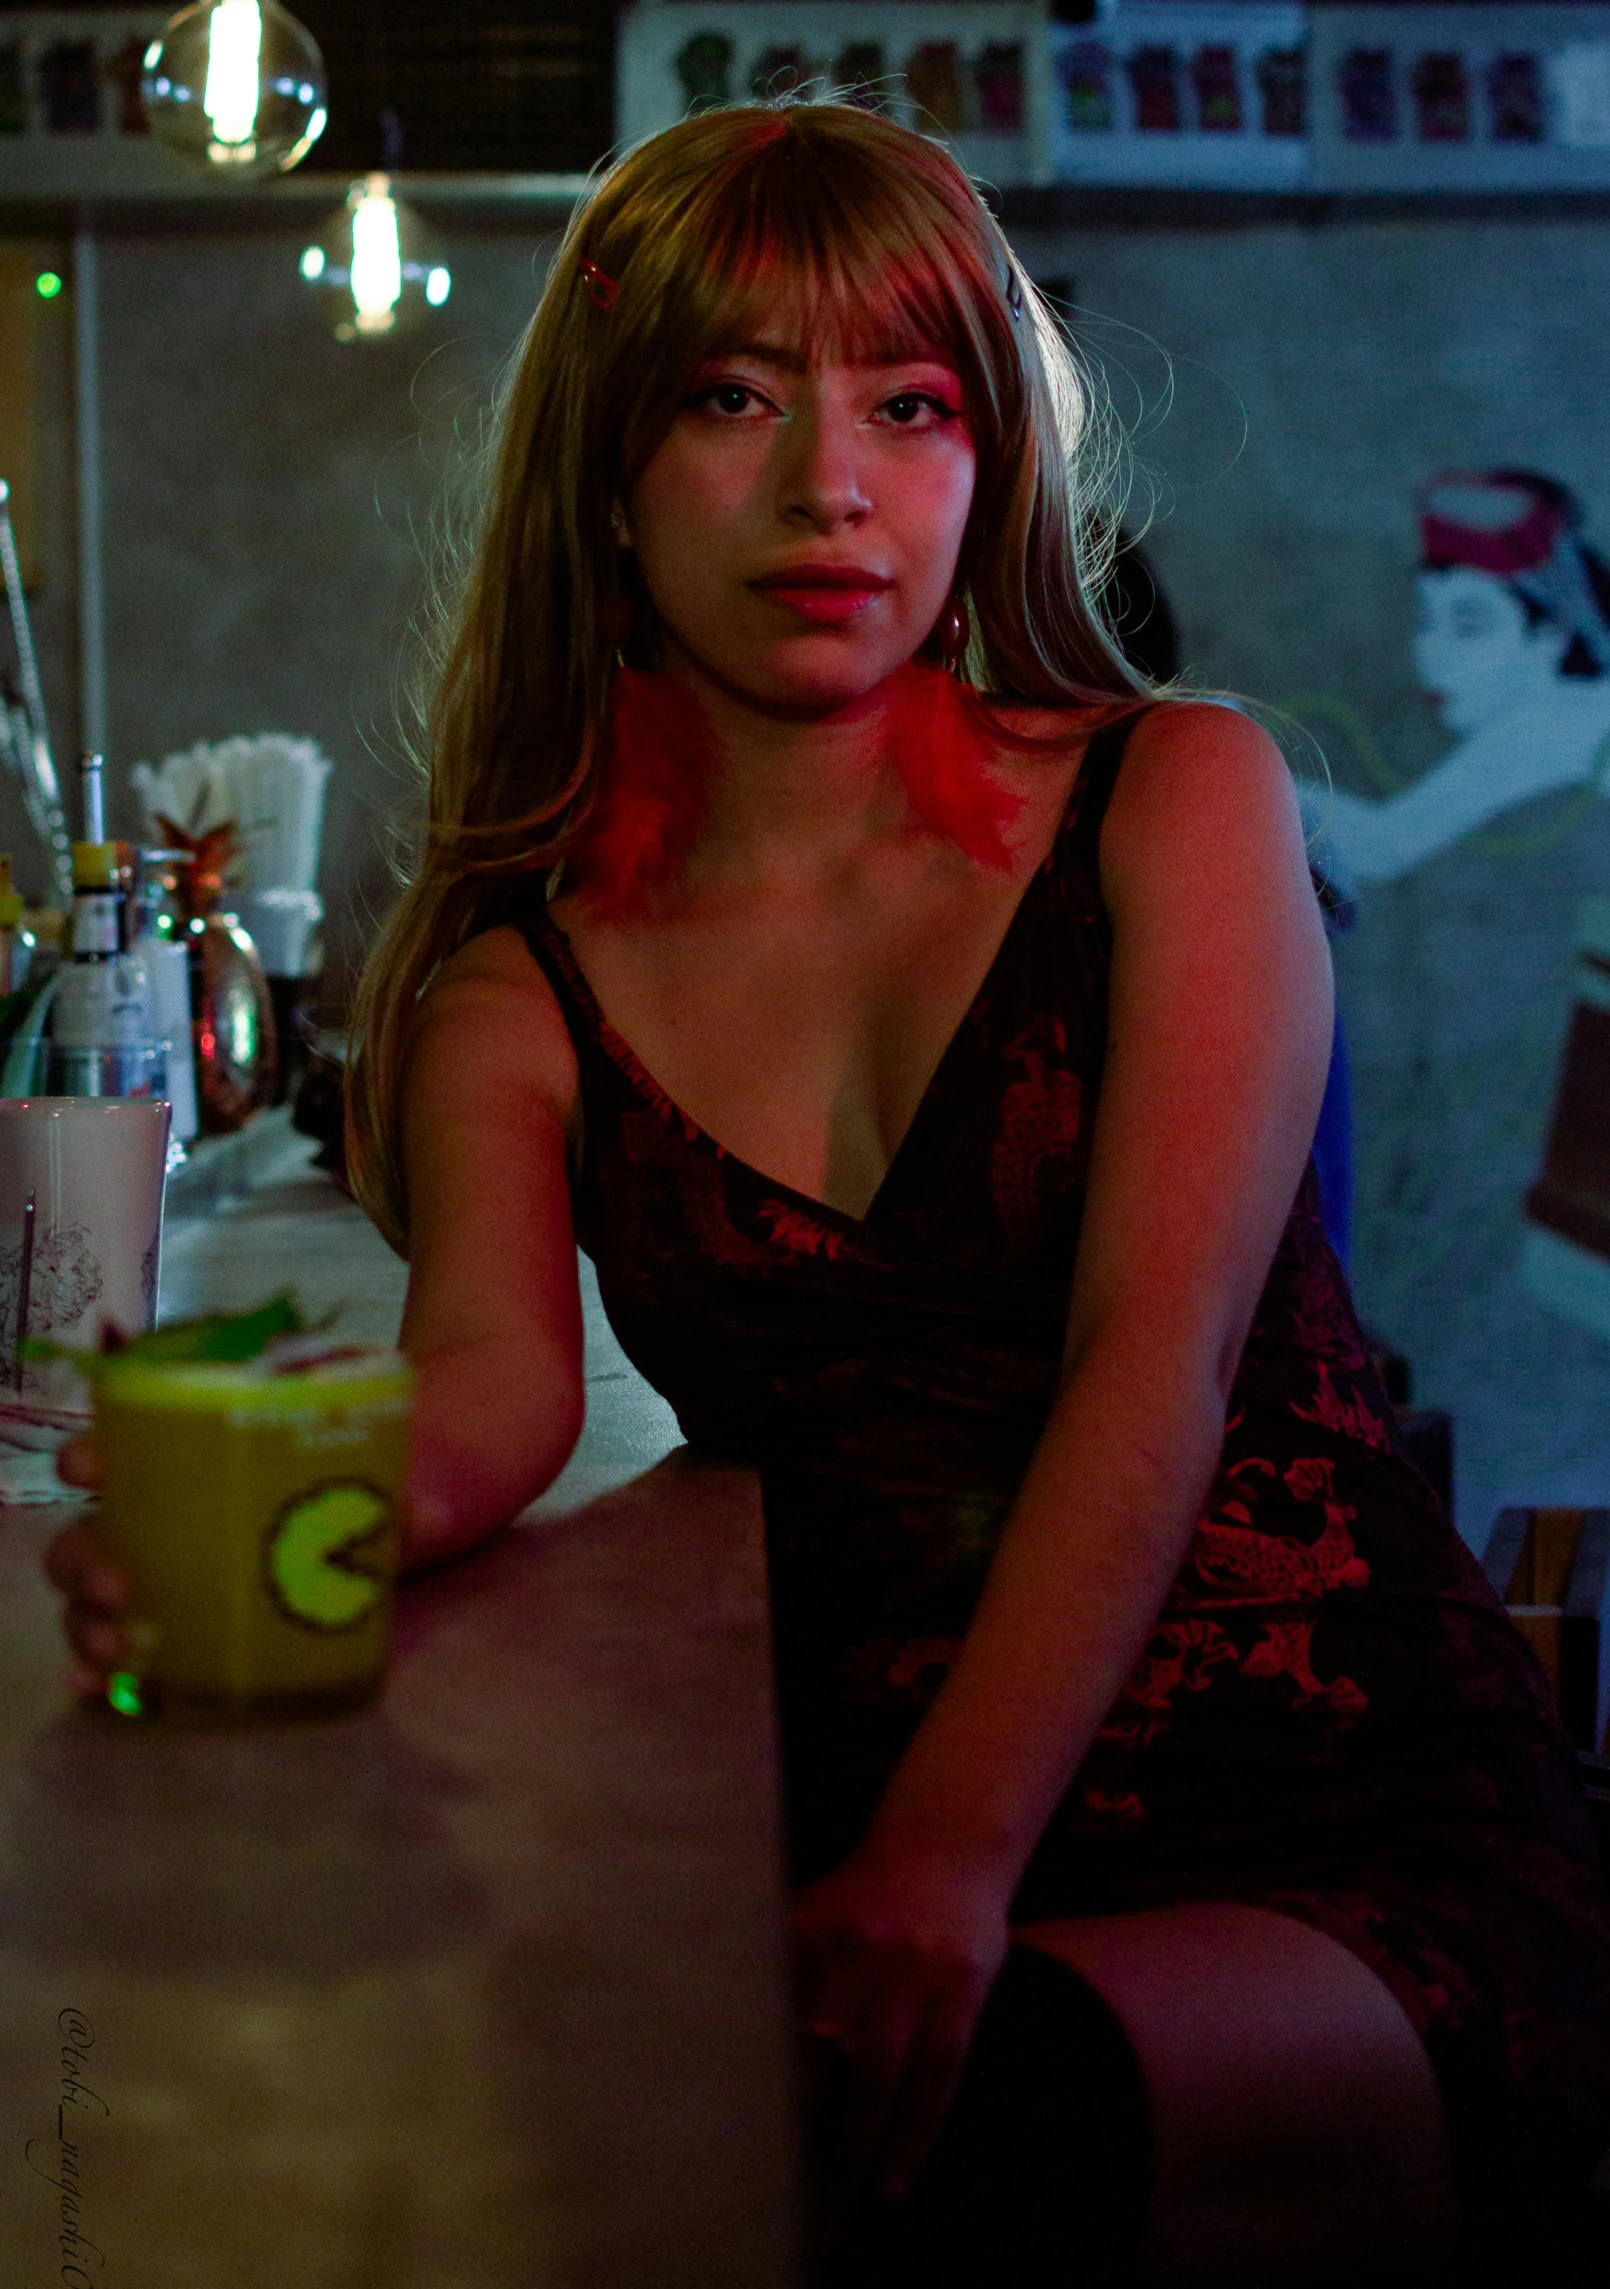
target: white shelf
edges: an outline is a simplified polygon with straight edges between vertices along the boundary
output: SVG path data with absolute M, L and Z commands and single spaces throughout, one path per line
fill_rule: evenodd
M 1610 188 L 1610 5 L 1456 5 L 1315 7 L 1311 12 L 1315 182 L 1328 189 L 1364 192 L 1460 193 L 1594 191 Z M 1487 80 L 1490 67 L 1501 56 L 1528 56 L 1536 61 L 1542 135 L 1535 143 L 1497 140 Z M 1363 140 L 1349 133 L 1341 79 L 1349 58 L 1360 51 L 1385 54 L 1397 132 L 1387 140 Z M 1467 92 L 1468 135 L 1459 141 L 1427 140 L 1412 85 L 1417 68 L 1427 56 L 1457 57 L 1457 71 Z M 1572 141 L 1592 124 L 1583 114 L 1596 77 L 1605 91 L 1601 142 Z
M 1311 187 L 1312 145 L 1307 134 L 1272 132 L 1258 74 L 1265 57 L 1306 54 L 1308 11 L 1296 0 L 1213 5 L 1207 0 L 1132 0 L 1099 24 L 1049 27 L 1049 173 L 1060 184 L 1295 192 Z M 1147 50 L 1154 60 L 1153 79 L 1160 97 L 1171 91 L 1176 128 L 1145 125 L 1136 69 Z M 1236 124 L 1204 127 L 1214 99 L 1230 95 Z M 1080 115 L 1099 114 L 1104 86 L 1111 123 L 1080 125 Z M 1211 86 L 1198 85 L 1198 74 L 1211 58 Z
M 126 76 L 141 50 L 161 32 L 172 10 L 27 10 L 0 16 L 0 196 L 39 198 L 139 194 L 183 174 L 176 161 L 145 134 L 129 132 L 124 123 Z M 46 69 L 50 51 L 60 45 L 92 48 L 95 63 L 88 97 L 95 125 L 66 130 L 52 128 L 47 104 Z M 5 122 L 17 100 L 18 82 L 26 121 L 20 131 Z
M 851 47 L 874 49 L 891 116 L 941 135 L 973 177 L 1005 193 L 1053 186 L 1143 192 L 1425 196 L 1610 192 L 1610 0 L 1304 6 L 1301 0 L 1119 0 L 1089 26 L 1050 25 L 1041 0 L 643 0 L 620 16 L 617 63 L 618 133 L 630 142 L 678 120 L 688 108 L 687 48 L 701 33 L 724 45 L 727 98 L 744 102 L 765 50 L 797 49 L 820 84 L 833 84 Z M 152 138 L 125 130 L 118 68 L 167 21 L 164 10 L 36 9 L 0 17 L 0 53 L 19 56 L 27 113 L 21 132 L 0 131 L 0 202 L 215 207 L 338 205 L 348 178 L 310 166 L 254 187 L 192 174 Z M 574 173 L 493 176 L 403 174 L 410 198 L 510 210 L 569 205 L 590 180 Z M 99 120 L 92 132 L 52 132 L 46 114 L 41 66 L 59 41 L 90 43 L 96 51 Z M 1529 57 L 1537 94 L 1535 141 L 1496 134 L 1489 75 L 1499 57 Z M 962 120 L 941 132 L 914 104 L 905 79 L 916 51 L 951 47 Z M 1019 50 L 1022 66 L 1021 120 L 1012 132 L 991 131 L 982 120 L 978 63 L 988 47 Z M 1305 57 L 1304 133 L 1274 133 L 1260 87 L 1260 60 L 1297 51 Z M 1367 55 L 1392 115 L 1390 134 L 1361 137 L 1343 88 Z M 1077 118 L 1069 80 L 1080 52 L 1104 66 L 1112 116 L 1106 126 Z M 1142 125 L 1135 64 L 1150 47 L 1154 88 L 1160 71 L 1177 89 L 1178 127 Z M 1443 126 L 1463 108 L 1466 133 L 1447 140 L 1434 135 L 1414 83 L 1426 57 L 1443 57 Z M 1204 128 L 1201 95 L 1225 90 L 1225 49 L 1240 119 Z
M 912 52 L 932 41 L 954 41 L 965 71 L 989 41 L 1020 41 L 1026 74 L 1022 132 L 1013 137 L 945 136 L 970 172 L 1005 189 L 1052 185 L 1191 192 L 1441 195 L 1610 191 L 1610 4 L 1467 4 L 1303 6 L 1302 0 L 1119 0 L 1090 25 L 1047 24 L 1042 8 L 992 0 L 961 4 L 857 5 L 848 0 L 646 0 L 621 18 L 618 120 L 628 141 L 670 124 L 688 107 L 677 61 L 702 31 L 730 45 L 730 100 L 742 101 L 763 48 L 797 45 L 831 83 L 837 58 L 852 41 L 881 44 L 894 118 L 923 125 L 900 80 Z M 1489 76 L 1498 57 L 1526 57 L 1538 92 L 1535 141 L 1497 133 Z M 1394 116 L 1390 135 L 1366 135 L 1343 90 L 1358 50 L 1378 58 Z M 1278 132 L 1259 74 L 1269 57 L 1301 58 L 1303 131 Z M 1443 58 L 1442 136 L 1414 89 L 1425 58 Z M 1143 116 L 1141 79 L 1151 80 L 1153 119 Z M 1089 67 L 1082 103 L 1072 87 L 1081 60 Z M 1173 126 L 1156 116 L 1173 87 Z M 1090 92 L 1104 80 L 1108 118 Z M 1446 134 L 1462 110 L 1464 134 Z M 1204 101 L 1222 121 L 1204 124 Z
M 730 0 L 661 0 L 622 13 L 617 54 L 617 119 L 620 137 L 629 143 L 678 122 L 690 108 L 691 42 L 705 35 L 730 51 L 720 83 L 728 102 L 746 102 L 767 51 L 799 49 L 811 81 L 838 85 L 846 52 L 854 46 L 878 51 L 878 87 L 888 89 L 887 110 L 898 122 L 939 134 L 970 173 L 1001 186 L 1049 183 L 1045 8 L 1038 0 L 938 0 L 932 5 L 907 0 Z M 952 47 L 961 121 L 941 129 L 914 104 L 906 83 L 908 68 L 919 49 Z M 989 131 L 978 67 L 990 47 L 1019 50 L 1022 78 L 1020 125 L 1012 132 Z

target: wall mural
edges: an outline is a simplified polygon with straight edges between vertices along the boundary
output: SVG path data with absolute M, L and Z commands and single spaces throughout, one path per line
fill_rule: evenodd
M 1416 673 L 1456 743 L 1436 766 L 1379 800 L 1336 791 L 1330 808 L 1329 834 L 1343 866 L 1358 883 L 1394 880 L 1523 803 L 1565 788 L 1581 788 L 1588 803 L 1606 792 L 1610 763 L 1610 566 L 1580 538 L 1581 509 L 1564 485 L 1530 472 L 1446 473 L 1423 488 L 1420 503 L 1419 623 L 1412 643 Z M 1574 810 L 1551 822 L 1546 833 L 1562 838 L 1576 821 Z
M 1329 694 L 1299 695 L 1291 711 L 1326 730 L 1341 729 L 1377 795 L 1339 789 L 1304 806 L 1324 823 L 1330 869 L 1343 887 L 1398 883 L 1458 846 L 1499 861 L 1542 863 L 1580 841 L 1610 795 L 1610 564 L 1584 539 L 1582 507 L 1565 484 L 1531 470 L 1504 469 L 1437 474 L 1419 492 L 1418 622 L 1411 642 L 1416 675 L 1453 742 L 1441 760 L 1412 780 L 1395 769 L 1356 712 Z M 1451 1123 L 1537 1124 L 1557 1072 L 1540 1171 L 1520 1202 L 1509 1185 L 1490 1195 L 1481 1218 L 1514 1261 L 1516 1209 L 1525 1208 L 1519 1267 L 1528 1291 L 1551 1310 L 1610 1340 L 1610 895 L 1574 899 L 1578 983 L 1562 1056 L 1552 1019 L 1545 1039 L 1511 1040 L 1502 1060 L 1478 1053 L 1463 1074 L 1446 1073 Z M 1438 1246 L 1435 1215 L 1424 1230 L 1424 1269 L 1432 1270 Z M 1389 1139 L 1363 1136 L 1363 1155 L 1390 1153 Z M 1473 972 L 1468 990 L 1480 995 L 1485 981 Z M 1538 815 L 1510 817 L 1536 803 Z

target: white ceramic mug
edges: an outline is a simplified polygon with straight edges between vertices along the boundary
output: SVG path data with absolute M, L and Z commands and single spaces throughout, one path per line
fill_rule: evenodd
M 97 1348 L 110 1328 L 130 1337 L 154 1325 L 170 1109 L 162 1100 L 40 1097 L 0 1100 L 0 1438 L 28 1447 L 52 1445 L 90 1418 L 88 1387 L 69 1362 L 24 1362 L 18 1355 L 19 1339 L 33 1336 L 81 1349 Z

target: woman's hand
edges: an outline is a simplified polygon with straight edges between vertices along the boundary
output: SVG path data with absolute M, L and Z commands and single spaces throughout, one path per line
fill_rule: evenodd
M 934 2142 L 956 2093 L 979 2012 L 1008 1952 L 1010 1885 L 995 1871 L 879 1846 L 870 1839 L 843 1865 L 804 1889 L 794 1905 L 794 1937 L 799 2018 L 814 2050 L 807 2057 L 807 2101 L 816 2117 L 815 2140 L 829 2184 L 819 2192 L 842 2214 L 869 2180 L 885 2200 L 903 2198 Z
M 481 1540 L 500 1522 L 498 1473 L 473 1454 L 463 1455 L 441 1437 L 416 1438 L 407 1481 L 399 1503 L 399 1572 L 442 1561 Z M 131 1595 L 129 1580 L 96 1537 L 93 1510 L 56 1535 L 45 1551 L 45 1570 L 52 1583 L 65 1594 L 64 1630 L 76 1660 L 67 1675 L 71 1690 L 86 1701 L 102 1698 L 111 1675 L 129 1659 L 124 1624 Z M 57 1471 L 66 1484 L 93 1491 L 101 1487 L 101 1455 L 92 1433 L 74 1438 L 57 1456 Z M 445 1411 L 452 1416 L 457 1376 L 431 1361 L 420 1370 L 423 1405 L 415 1411 L 430 1433 Z M 518 1499 L 505 1503 L 506 1515 L 520 1507 Z M 483 1361 L 481 1384 L 491 1379 Z
M 46 1574 L 68 1599 L 63 1624 L 76 1660 L 68 1675 L 72 1690 L 85 1699 L 103 1696 L 108 1679 L 127 1655 L 122 1623 L 130 1595 L 128 1579 L 101 1548 L 90 1521 L 81 1519 L 63 1530 L 49 1544 L 45 1557 Z M 57 1473 L 67 1485 L 93 1490 L 100 1485 L 100 1456 L 93 1436 L 86 1434 L 72 1440 L 57 1456 Z

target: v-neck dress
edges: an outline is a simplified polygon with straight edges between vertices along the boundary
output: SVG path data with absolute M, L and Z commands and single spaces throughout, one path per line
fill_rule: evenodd
M 1422 2035 L 1442 2083 L 1469 2203 L 1506 2186 L 1585 2175 L 1610 2137 L 1610 1911 L 1574 1763 L 1543 1677 L 1404 1448 L 1320 1220 L 1312 1168 L 1301 1183 L 1244 1350 L 1212 1493 L 1144 1651 L 1051 1820 L 1017 1893 L 1017 1920 L 1101 1913 L 1204 1898 L 1259 1902 L 1329 1930 L 1385 1979 Z M 564 1012 L 578 1057 L 584 1138 L 573 1185 L 576 1225 L 617 1338 L 698 1448 L 759 1466 L 764 1492 L 792 1874 L 804 1882 L 852 1850 L 955 1653 L 1055 1393 L 1106 1047 L 1111 932 L 1099 890 L 1098 837 L 1128 731 L 1120 724 L 1092 739 L 1061 825 L 864 1218 L 839 1212 L 744 1163 L 679 1109 L 604 1016 L 564 934 L 538 903 L 515 915 Z

